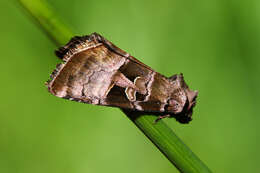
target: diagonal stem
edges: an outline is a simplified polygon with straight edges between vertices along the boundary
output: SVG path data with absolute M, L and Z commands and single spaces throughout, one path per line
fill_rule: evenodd
M 207 173 L 211 172 L 207 167 L 175 134 L 161 119 L 158 123 L 154 124 L 154 122 L 157 118 L 156 116 L 144 115 L 140 115 L 136 112 L 132 112 L 123 110 L 124 112 L 132 121 L 156 146 L 166 157 L 170 162 L 174 164 L 179 171 L 185 173 Z M 55 13 L 45 0 L 18 0 L 22 6 L 33 18 L 41 29 L 59 46 L 66 43 L 73 36 L 73 32 L 59 19 Z
M 21 5 L 29 14 L 33 19 L 39 27 L 40 29 L 44 31 L 47 35 L 56 45 L 61 46 L 61 45 L 66 43 L 69 39 L 73 37 L 74 35 L 70 28 L 56 15 L 54 10 L 49 5 L 45 0 L 18 0 L 18 1 Z

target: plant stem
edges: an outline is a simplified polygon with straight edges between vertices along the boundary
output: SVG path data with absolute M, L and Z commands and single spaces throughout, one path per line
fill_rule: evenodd
M 203 162 L 187 147 L 163 121 L 159 121 L 156 125 L 154 122 L 157 117 L 149 115 L 139 115 L 135 112 L 124 111 L 125 113 L 144 134 L 152 141 L 163 154 L 167 157 L 170 162 L 174 164 L 179 171 L 185 173 L 207 173 L 211 172 Z M 45 0 L 18 0 L 20 3 L 38 23 L 40 27 L 57 45 L 61 45 L 67 42 L 73 36 L 73 32 L 60 20 L 52 9 Z
M 64 44 L 70 39 L 74 36 L 74 35 L 70 28 L 56 15 L 54 10 L 49 5 L 45 0 L 18 0 L 18 1 L 35 20 L 38 25 L 47 35 L 51 39 L 55 42 L 55 44 L 59 46 Z
M 134 112 L 129 112 L 124 111 L 127 115 L 145 135 L 149 138 L 171 163 L 173 163 L 177 169 L 181 172 L 186 173 L 207 173 L 211 172 L 207 167 L 176 135 L 164 122 L 160 120 L 156 123 L 154 123 L 157 117 L 156 116 L 146 115 L 139 116 Z

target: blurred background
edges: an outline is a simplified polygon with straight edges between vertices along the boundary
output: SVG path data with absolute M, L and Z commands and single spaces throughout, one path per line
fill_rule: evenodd
M 51 5 L 65 22 L 71 26 L 77 35 L 86 35 L 96 31 L 114 43 L 157 71 L 167 76 L 182 72 L 190 88 L 199 90 L 198 102 L 193 115 L 193 121 L 187 125 L 180 124 L 174 119 L 163 119 L 176 133 L 213 172 L 259 172 L 260 117 L 258 111 L 260 94 L 259 90 L 260 84 L 259 78 L 260 70 L 260 1 L 254 0 L 245 1 L 239 0 L 215 0 L 211 1 L 201 0 L 194 1 L 168 0 L 153 1 L 127 0 L 123 1 L 117 0 L 77 0 L 71 1 L 57 0 L 53 1 L 48 0 Z M 0 8 L 1 60 L 0 64 L 1 90 L 0 113 L 0 173 L 43 173 L 122 172 L 126 173 L 139 172 L 179 172 L 135 126 L 119 109 L 83 104 L 57 98 L 48 93 L 44 83 L 59 61 L 54 54 L 56 47 L 53 43 L 34 23 L 15 1 L 0 0 Z

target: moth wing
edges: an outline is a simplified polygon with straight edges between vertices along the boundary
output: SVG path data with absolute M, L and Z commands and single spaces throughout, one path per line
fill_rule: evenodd
M 104 98 L 109 90 L 113 85 L 113 76 L 117 73 L 119 68 L 123 65 L 126 60 L 126 58 L 116 54 L 114 54 L 110 51 L 102 44 L 96 44 L 95 47 L 88 48 L 79 52 L 74 54 L 67 59 L 65 63 L 60 65 L 55 71 L 52 76 L 52 80 L 48 82 L 48 86 L 49 90 L 52 94 L 56 96 L 78 101 L 94 104 L 99 104 L 100 100 Z
M 56 96 L 85 103 L 95 104 L 118 107 L 143 111 L 164 112 L 164 108 L 167 103 L 169 81 L 163 76 L 156 72 L 146 65 L 136 59 L 117 47 L 112 43 L 96 33 L 89 36 L 76 37 L 58 51 L 57 55 L 66 62 L 57 67 L 52 76 L 52 80 L 48 82 L 48 88 L 51 93 Z M 115 81 L 115 76 L 118 76 L 118 73 L 121 73 L 130 81 L 126 86 Z M 133 85 L 138 87 L 133 90 Z

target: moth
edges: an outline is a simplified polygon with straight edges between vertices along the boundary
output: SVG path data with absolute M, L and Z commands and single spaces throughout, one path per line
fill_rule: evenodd
M 190 90 L 188 86 L 185 82 L 182 74 L 176 74 L 168 78 L 159 73 L 155 72 L 153 69 L 139 61 L 128 53 L 122 50 L 100 35 L 95 32 L 90 35 L 79 37 L 80 36 L 73 37 L 67 44 L 56 51 L 56 55 L 64 62 L 57 65 L 57 67 L 51 75 L 51 79 L 47 83 L 48 91 L 55 96 L 79 102 L 98 105 L 117 107 L 126 110 L 142 112 L 146 112 L 151 114 L 158 115 L 157 121 L 166 117 L 175 117 L 180 123 L 187 123 L 191 121 L 192 111 L 195 105 L 198 92 Z

